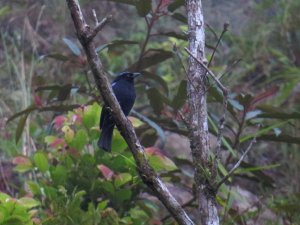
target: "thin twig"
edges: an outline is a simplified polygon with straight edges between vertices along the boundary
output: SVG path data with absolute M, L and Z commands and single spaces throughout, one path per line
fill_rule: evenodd
M 152 16 L 149 23 L 149 21 L 148 21 L 146 17 L 145 16 L 145 20 L 147 25 L 147 31 L 146 36 L 141 48 L 140 54 L 138 59 L 137 64 L 135 69 L 137 70 L 135 71 L 139 71 L 141 67 L 142 61 L 143 56 L 144 56 L 147 51 L 145 51 L 146 49 L 146 47 L 148 43 L 151 36 L 151 31 L 154 24 L 154 21 Z
M 178 49 L 175 43 L 174 42 L 173 49 L 173 50 L 178 58 L 180 62 L 182 67 L 184 70 L 186 76 L 189 82 L 193 87 L 196 91 L 196 87 L 195 86 L 188 75 L 188 73 L 187 69 L 186 69 L 183 61 L 179 51 L 178 50 Z
M 217 76 L 217 79 L 220 80 L 224 77 L 222 76 L 224 76 L 233 70 L 233 68 L 243 59 L 239 59 L 235 60 L 232 64 L 227 67 L 223 73 Z M 208 86 L 207 90 L 209 90 L 209 88 L 214 84 L 212 84 Z
M 90 35 L 89 34 L 88 41 L 91 41 L 103 28 L 106 24 L 112 21 L 112 15 L 110 15 L 102 20 L 102 21 L 98 23 L 98 21 L 97 17 L 96 12 L 93 11 L 93 14 L 95 18 L 96 23 L 96 27 L 95 27 Z
M 232 64 L 228 66 L 222 74 L 217 77 L 220 81 L 222 77 L 232 71 L 232 69 L 243 59 L 238 59 L 236 60 L 235 60 Z
M 211 31 L 214 36 L 217 41 L 218 39 L 218 35 L 217 34 L 211 26 L 207 23 L 205 24 L 207 28 Z
M 220 157 L 221 143 L 222 137 L 222 133 L 223 131 L 226 118 L 226 111 L 228 103 L 228 99 L 224 97 L 223 100 L 223 110 L 222 117 L 220 118 L 218 130 L 219 130 L 218 134 L 217 139 L 218 146 L 216 154 L 218 159 Z
M 216 51 L 225 33 L 227 32 L 229 24 L 227 23 L 225 23 L 223 29 L 223 30 L 219 38 L 218 39 L 217 43 L 214 49 L 211 57 L 209 62 L 207 66 L 209 68 L 211 64 L 214 57 Z
M 223 85 L 214 74 L 208 67 L 195 56 L 186 48 L 185 47 L 185 51 L 195 60 L 208 72 L 216 83 L 217 85 L 221 90 L 225 98 L 226 96 L 227 98 L 228 92 L 227 87 L 226 89 Z
M 93 16 L 95 21 L 96 27 L 99 23 L 97 16 L 96 11 L 95 9 L 94 9 L 92 9 Z
M 226 118 L 226 113 L 228 102 L 228 101 L 227 97 L 224 97 L 223 100 L 223 105 L 222 105 L 223 110 L 222 115 L 219 121 L 218 129 L 217 140 L 217 145 L 216 152 L 214 160 L 213 169 L 212 177 L 215 178 L 217 177 L 218 169 L 218 162 L 220 158 L 220 155 L 222 143 L 223 131 Z
M 177 112 L 183 122 L 188 129 L 192 128 L 191 127 L 190 124 L 188 120 L 182 113 L 179 109 L 178 112 Z
M 181 57 L 179 50 L 178 52 L 178 49 L 176 45 L 176 43 L 174 43 L 173 46 L 173 50 L 178 58 L 181 64 L 182 68 L 183 68 L 186 75 L 187 77 L 188 74 L 187 69 L 186 69 L 182 59 L 182 55 Z
M 222 178 L 220 182 L 216 185 L 215 190 L 217 191 L 221 185 L 229 179 L 240 165 L 244 159 L 245 157 L 251 149 L 253 145 L 256 141 L 256 138 L 253 138 L 246 150 L 243 154 L 239 160 L 229 172 L 226 176 Z

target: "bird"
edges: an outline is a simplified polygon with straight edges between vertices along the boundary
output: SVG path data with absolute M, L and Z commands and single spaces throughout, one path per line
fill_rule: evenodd
M 134 104 L 136 98 L 136 94 L 134 86 L 134 79 L 142 74 L 135 72 L 121 72 L 111 84 L 113 92 L 120 105 L 121 108 L 125 116 L 128 116 Z M 113 133 L 115 122 L 111 114 L 110 108 L 106 105 L 104 105 L 101 113 L 99 126 L 101 131 L 102 131 L 99 138 L 97 143 L 98 147 L 106 151 L 107 152 L 111 152 L 111 146 Z

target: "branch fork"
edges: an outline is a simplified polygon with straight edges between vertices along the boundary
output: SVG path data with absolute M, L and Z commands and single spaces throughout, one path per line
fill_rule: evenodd
M 222 84 L 214 73 L 200 60 L 195 56 L 194 56 L 188 48 L 185 48 L 185 51 L 198 63 L 204 68 L 213 79 L 216 83 L 217 85 L 221 90 L 225 98 L 227 97 L 228 93 L 228 92 L 227 88 L 222 85 L 224 84 Z
M 104 18 L 102 21 L 98 22 L 97 15 L 96 16 L 96 12 L 97 11 L 93 10 L 93 14 L 96 24 L 95 28 L 94 28 L 90 34 L 89 38 L 88 36 L 88 41 L 90 41 L 103 29 L 106 24 L 112 21 L 112 15 L 108 15 L 110 16 Z

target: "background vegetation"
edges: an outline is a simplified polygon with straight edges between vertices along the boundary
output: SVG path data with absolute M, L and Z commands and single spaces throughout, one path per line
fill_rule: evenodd
M 1 23 L 0 64 L 0 138 L 0 224 L 174 224 L 173 220 L 147 187 L 142 183 L 135 169 L 134 161 L 119 133 L 115 131 L 112 154 L 108 154 L 96 148 L 96 141 L 100 133 L 98 126 L 102 102 L 96 89 L 83 52 L 79 47 L 65 2 L 57 0 L 45 1 L 1 1 L 0 14 Z M 216 51 L 210 67 L 216 74 L 222 75 L 222 83 L 230 89 L 230 95 L 222 144 L 222 156 L 219 168 L 220 178 L 225 176 L 239 158 L 251 140 L 256 136 L 257 142 L 231 180 L 222 186 L 218 194 L 219 211 L 222 224 L 299 224 L 300 177 L 299 172 L 299 128 L 300 36 L 300 4 L 298 0 L 225 1 L 214 0 L 203 2 L 207 24 L 207 59 Z M 185 103 L 186 93 L 185 69 L 187 56 L 183 50 L 186 45 L 186 21 L 183 1 L 152 1 L 147 2 L 126 0 L 114 1 L 86 1 L 80 1 L 85 13 L 93 24 L 92 8 L 102 17 L 112 14 L 114 19 L 97 37 L 99 55 L 112 79 L 117 72 L 127 70 L 138 64 L 144 75 L 136 84 L 138 96 L 131 119 L 144 146 L 150 163 L 163 178 L 171 191 L 185 207 L 196 222 L 197 218 L 193 182 L 193 172 L 186 129 L 183 116 L 190 110 Z M 207 80 L 211 85 L 209 89 L 209 127 L 211 134 L 211 149 L 216 148 L 217 127 L 222 113 L 222 96 L 212 80 Z M 222 37 L 218 49 L 214 50 L 222 32 Z M 229 31 L 224 32 L 224 25 L 229 22 Z

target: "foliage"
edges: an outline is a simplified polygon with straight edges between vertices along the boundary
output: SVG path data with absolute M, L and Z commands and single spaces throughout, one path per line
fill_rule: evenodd
M 104 224 L 107 219 L 111 217 L 114 222 L 106 222 L 109 224 L 126 224 L 130 221 L 135 224 L 142 224 L 151 219 L 153 203 L 146 199 L 139 197 L 139 194 L 144 187 L 139 178 L 135 168 L 135 163 L 132 156 L 126 149 L 127 145 L 118 132 L 114 132 L 114 137 L 113 144 L 114 154 L 110 155 L 101 150 L 94 147 L 99 136 L 99 116 L 101 108 L 95 103 L 91 105 L 71 111 L 66 115 L 57 116 L 54 120 L 53 126 L 56 131 L 56 135 L 46 136 L 45 141 L 48 146 L 47 152 L 43 151 L 38 151 L 34 153 L 32 157 L 17 156 L 14 160 L 16 165 L 16 170 L 22 173 L 32 171 L 38 177 L 37 181 L 28 181 L 27 184 L 34 196 L 40 200 L 42 206 L 47 214 L 42 213 L 42 224 Z M 172 171 L 177 168 L 170 160 L 156 149 L 147 149 L 149 162 L 158 171 Z M 150 214 L 144 214 L 140 212 L 141 207 L 148 209 Z M 137 121 L 132 121 L 136 124 L 141 124 Z
M 36 211 L 34 208 L 40 205 L 40 202 L 32 198 L 26 197 L 21 198 L 19 199 L 15 199 L 4 193 L 0 192 L 0 223 L 4 225 L 14 224 L 15 225 L 33 225 L 33 218 L 36 213 Z

